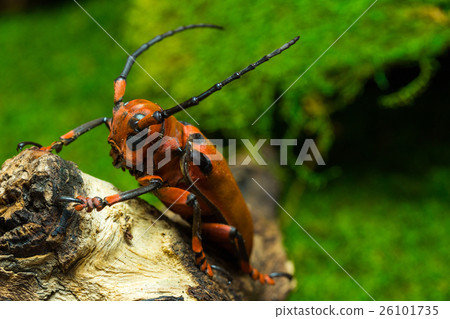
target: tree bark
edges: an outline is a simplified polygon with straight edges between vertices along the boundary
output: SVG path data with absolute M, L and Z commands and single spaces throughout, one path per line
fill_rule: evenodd
M 295 283 L 283 278 L 277 278 L 275 286 L 266 286 L 254 281 L 238 269 L 238 263 L 229 254 L 205 242 L 205 248 L 209 261 L 226 269 L 233 278 L 231 283 L 218 271 L 211 279 L 196 267 L 190 245 L 190 226 L 171 212 L 163 213 L 141 199 L 131 200 L 108 207 L 99 212 L 77 212 L 69 205 L 60 203 L 56 200 L 59 195 L 76 196 L 106 196 L 119 192 L 114 186 L 81 172 L 74 163 L 63 160 L 59 156 L 33 148 L 25 150 L 15 157 L 5 162 L 0 173 L 0 299 L 5 300 L 284 300 Z M 281 242 L 281 238 L 274 212 L 275 208 L 272 203 L 256 198 L 259 207 L 253 207 L 255 228 L 255 243 L 251 261 L 254 266 L 263 272 L 282 271 L 293 272 L 292 264 L 287 261 Z M 249 184 L 243 188 L 248 190 Z

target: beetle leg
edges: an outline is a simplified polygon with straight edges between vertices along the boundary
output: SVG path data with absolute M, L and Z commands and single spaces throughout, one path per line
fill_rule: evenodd
M 185 219 L 192 219 L 192 249 L 195 254 L 195 264 L 199 267 L 201 271 L 205 272 L 208 276 L 213 277 L 213 272 L 211 266 L 207 261 L 203 248 L 201 234 L 201 209 L 195 195 L 184 189 L 173 187 L 164 187 L 157 190 L 155 194 L 164 204 Z
M 162 186 L 163 182 L 163 181 L 161 177 L 160 176 L 152 175 L 145 175 L 147 176 L 139 177 L 137 180 L 140 186 L 147 186 L 152 183 L 155 183 L 155 180 L 159 180 Z
M 275 284 L 274 277 L 285 277 L 292 280 L 292 275 L 280 272 L 278 273 L 265 274 L 261 273 L 250 265 L 245 243 L 242 236 L 236 228 L 230 225 L 215 223 L 204 223 L 202 226 L 202 231 L 205 237 L 213 241 L 223 244 L 226 248 L 231 246 L 236 251 L 240 261 L 240 265 L 242 270 L 250 275 L 253 280 L 258 280 L 263 284 Z
M 195 261 L 197 266 L 199 266 L 201 271 L 205 271 L 211 278 L 213 275 L 212 269 L 210 265 L 207 261 L 203 250 L 201 234 L 201 212 L 200 207 L 196 198 L 194 194 L 190 194 L 188 200 L 187 204 L 193 207 L 194 211 L 192 225 L 192 248 L 195 254 Z
M 180 188 L 174 187 L 163 187 L 155 191 L 155 195 L 164 203 L 166 207 L 170 207 L 171 210 L 185 219 L 188 220 L 192 219 L 193 215 L 193 207 L 188 205 L 189 199 L 192 198 L 188 196 L 191 194 L 189 190 L 185 190 Z
M 24 147 L 28 145 L 32 145 L 37 146 L 40 150 L 45 151 L 50 151 L 55 150 L 58 154 L 62 149 L 62 147 L 67 145 L 76 140 L 79 136 L 100 125 L 105 123 L 110 130 L 111 118 L 103 117 L 104 118 L 99 118 L 83 124 L 76 128 L 61 136 L 58 141 L 53 142 L 50 146 L 46 147 L 42 147 L 40 144 L 28 141 L 22 142 L 17 145 L 17 151 L 21 151 Z
M 159 188 L 163 184 L 161 178 L 155 178 L 147 183 L 149 185 L 144 186 L 131 190 L 108 196 L 104 198 L 96 197 L 89 197 L 79 196 L 75 198 L 64 196 L 60 196 L 59 201 L 72 202 L 78 203 L 74 207 L 75 210 L 80 211 L 86 208 L 88 213 L 95 209 L 100 212 L 104 207 L 113 205 L 120 202 L 135 198 L 146 193 L 154 191 Z

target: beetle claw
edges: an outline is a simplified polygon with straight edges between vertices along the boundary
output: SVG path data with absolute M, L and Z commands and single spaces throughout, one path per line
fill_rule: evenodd
M 290 280 L 294 279 L 293 278 L 293 275 L 287 273 L 281 272 L 274 272 L 268 275 L 270 276 L 268 277 L 273 278 L 280 277 L 284 277 Z
M 29 141 L 26 141 L 18 143 L 17 148 L 16 146 L 16 150 L 19 152 L 22 151 L 25 146 L 30 145 L 37 146 L 38 148 L 42 148 L 42 145 L 34 142 Z
M 80 199 L 67 196 L 61 196 L 57 199 L 59 199 L 59 201 L 66 202 L 76 202 L 74 203 L 84 204 L 84 202 Z
M 219 266 L 215 265 L 210 265 L 211 268 L 220 272 L 226 276 L 228 281 L 228 284 L 232 284 L 231 283 L 233 279 L 229 273 L 223 268 Z

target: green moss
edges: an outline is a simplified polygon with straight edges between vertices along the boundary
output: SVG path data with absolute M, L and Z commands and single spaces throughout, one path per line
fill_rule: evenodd
M 300 199 L 293 194 L 287 201 L 286 209 L 323 247 L 337 262 L 377 300 L 447 300 L 449 296 L 448 275 L 447 265 L 450 261 L 446 250 L 450 243 L 446 234 L 450 221 L 448 217 L 449 205 L 440 194 L 430 190 L 442 183 L 435 172 L 420 178 L 420 186 L 417 178 L 398 175 L 354 174 L 329 185 L 326 190 L 316 192 L 306 191 Z M 290 300 L 371 300 L 346 273 L 288 217 L 281 213 L 284 223 L 285 241 L 288 248 L 288 255 L 295 260 L 298 289 L 291 295 Z M 443 177 L 448 173 L 448 168 L 439 170 Z

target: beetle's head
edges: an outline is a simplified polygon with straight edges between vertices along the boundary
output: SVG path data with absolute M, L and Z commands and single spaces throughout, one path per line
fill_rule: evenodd
M 129 169 L 133 170 L 137 167 L 146 167 L 145 161 L 147 157 L 146 154 L 148 148 L 160 139 L 164 133 L 164 121 L 160 123 L 156 121 L 150 125 L 143 128 L 139 127 L 138 122 L 146 116 L 151 116 L 156 112 L 161 112 L 161 106 L 146 100 L 138 99 L 121 105 L 119 108 L 115 108 L 112 120 L 110 126 L 110 134 L 108 138 L 108 142 L 112 147 L 110 154 L 113 159 L 113 164 L 116 168 Z

